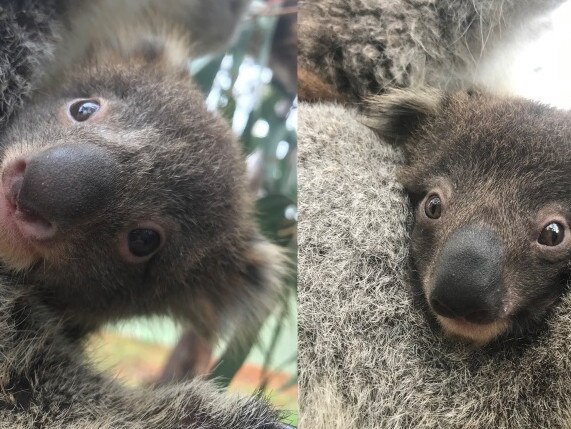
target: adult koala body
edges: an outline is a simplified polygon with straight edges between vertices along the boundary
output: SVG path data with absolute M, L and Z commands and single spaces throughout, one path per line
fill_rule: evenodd
M 451 0 L 385 1 L 372 0 L 301 0 L 300 5 L 299 50 L 299 98 L 309 100 L 341 100 L 347 102 L 357 102 L 365 96 L 382 92 L 385 88 L 429 85 L 451 89 L 461 88 L 478 77 L 479 67 L 489 52 L 501 43 L 510 41 L 510 36 L 523 27 L 529 27 L 531 19 L 561 4 L 563 0 L 537 1 L 507 1 L 485 0 L 463 2 Z M 524 33 L 522 37 L 528 37 L 529 31 Z
M 1 277 L 0 304 L 0 429 L 22 429 L 34 427 L 49 429 L 63 428 L 92 429 L 110 428 L 132 429 L 161 428 L 266 429 L 281 428 L 277 413 L 258 398 L 243 399 L 221 392 L 213 385 L 202 380 L 197 380 L 174 387 L 130 390 L 88 365 L 76 341 L 71 341 L 63 328 L 61 317 L 45 306 L 33 287 L 25 288 L 3 273 Z

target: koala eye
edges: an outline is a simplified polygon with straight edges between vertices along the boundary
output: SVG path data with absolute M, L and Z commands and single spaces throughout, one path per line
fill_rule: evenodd
M 83 122 L 87 120 L 95 113 L 100 110 L 100 103 L 95 100 L 79 100 L 71 105 L 69 108 L 69 112 L 71 116 L 75 121 L 79 122 Z
M 436 219 L 440 218 L 442 209 L 442 202 L 440 197 L 436 194 L 431 194 L 427 199 L 425 203 L 424 208 L 426 216 L 432 219 Z
M 159 248 L 161 244 L 161 237 L 159 233 L 153 229 L 143 228 L 132 229 L 128 234 L 128 248 L 132 255 L 139 257 L 149 256 Z
M 551 222 L 543 228 L 538 238 L 538 242 L 543 245 L 548 246 L 557 246 L 563 241 L 564 237 L 564 226 L 557 222 Z

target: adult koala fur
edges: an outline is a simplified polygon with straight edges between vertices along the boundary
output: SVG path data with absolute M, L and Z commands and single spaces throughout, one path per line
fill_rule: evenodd
M 63 328 L 61 318 L 42 303 L 35 290 L 12 282 L 9 275 L 1 274 L 0 282 L 0 429 L 25 429 L 35 427 L 49 429 L 63 428 L 84 429 L 210 428 L 217 429 L 277 429 L 283 427 L 277 422 L 278 414 L 258 398 L 241 399 L 218 391 L 214 385 L 198 379 L 175 387 L 130 390 L 92 368 L 87 363 L 77 342 L 71 341 Z
M 299 92 L 301 100 L 339 100 L 355 102 L 368 95 L 377 94 L 390 87 L 406 87 L 425 84 L 449 89 L 460 88 L 477 78 L 480 66 L 488 52 L 497 46 L 512 42 L 511 37 L 522 27 L 529 27 L 531 19 L 561 4 L 562 0 L 539 1 L 535 0 L 516 1 L 481 0 L 475 1 L 435 0 L 392 1 L 374 0 L 300 0 L 299 5 L 300 11 L 298 68 L 299 72 Z M 528 37 L 529 31 L 517 33 L 519 37 Z
M 407 428 L 411 427 L 488 428 L 569 427 L 571 415 L 569 328 L 571 300 L 568 294 L 563 294 L 536 335 L 523 341 L 507 341 L 479 349 L 447 339 L 412 293 L 408 270 L 411 216 L 409 200 L 396 177 L 397 168 L 405 161 L 401 152 L 382 141 L 365 125 L 354 109 L 333 103 L 299 104 L 299 193 L 300 197 L 298 310 L 301 426 L 316 428 Z M 473 83 L 470 74 L 456 73 L 456 66 L 464 67 L 464 61 L 455 62 L 456 49 L 466 53 L 464 44 L 448 45 L 445 57 L 428 59 L 439 36 L 447 33 L 446 25 L 435 24 L 428 40 L 417 39 L 413 45 L 423 52 L 419 60 L 427 65 L 420 75 L 403 75 L 401 81 L 392 81 L 391 62 L 368 61 L 367 53 L 376 52 L 375 59 L 383 49 L 361 50 L 364 60 L 358 62 L 358 45 L 376 44 L 376 39 L 352 27 L 354 21 L 366 20 L 375 34 L 385 32 L 396 47 L 408 38 L 407 22 L 400 22 L 396 12 L 405 2 L 389 2 L 395 9 L 394 33 L 377 25 L 385 19 L 378 12 L 381 2 L 353 2 L 340 0 L 331 4 L 335 31 L 325 28 L 331 15 L 323 2 L 304 2 L 300 16 L 300 67 L 308 66 L 316 91 L 304 99 L 330 99 L 354 101 L 366 93 L 382 92 L 386 88 L 430 83 L 446 88 L 449 75 L 467 77 L 449 86 L 468 87 Z M 468 7 L 483 11 L 477 21 L 494 23 L 495 11 L 505 5 L 504 18 L 512 23 L 512 2 L 427 2 L 426 16 L 433 16 L 430 4 L 447 4 L 450 9 Z M 320 46 L 326 53 L 324 62 L 313 65 L 312 47 Z M 396 65 L 409 61 L 408 51 L 393 50 Z M 339 55 L 337 63 L 330 61 L 328 46 Z M 461 29 L 461 34 L 470 35 L 471 27 Z M 309 36 L 311 27 L 318 37 Z

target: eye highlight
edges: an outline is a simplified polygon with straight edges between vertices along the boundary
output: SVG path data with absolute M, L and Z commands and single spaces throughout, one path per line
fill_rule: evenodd
M 541 232 L 538 238 L 538 243 L 542 245 L 551 247 L 559 245 L 563 241 L 565 234 L 565 227 L 561 223 L 554 221 L 546 225 Z
M 437 219 L 441 217 L 442 211 L 442 201 L 439 195 L 435 194 L 431 194 L 426 200 L 424 206 L 424 210 L 427 217 L 431 219 Z
M 83 122 L 87 120 L 94 114 L 100 110 L 100 103 L 96 100 L 79 100 L 72 104 L 69 108 L 69 114 L 75 121 L 79 122 Z

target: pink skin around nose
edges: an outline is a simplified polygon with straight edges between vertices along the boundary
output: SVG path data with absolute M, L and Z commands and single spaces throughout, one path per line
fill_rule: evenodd
M 26 161 L 22 159 L 18 159 L 8 164 L 4 169 L 1 176 L 0 197 L 0 222 L 5 228 L 14 230 L 14 235 L 19 236 L 26 241 L 37 242 L 48 240 L 54 236 L 56 232 L 56 226 L 38 214 L 28 209 L 19 203 L 18 199 L 18 195 L 23 184 L 26 167 Z

